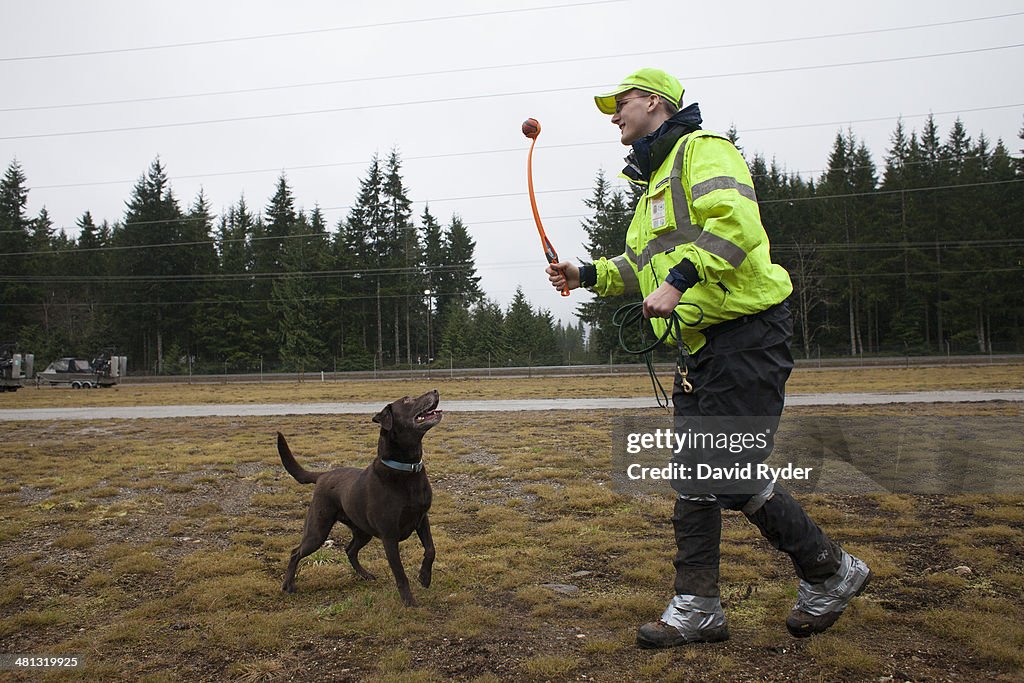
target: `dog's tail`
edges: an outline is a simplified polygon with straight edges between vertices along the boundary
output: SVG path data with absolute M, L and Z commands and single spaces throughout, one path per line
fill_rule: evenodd
M 307 471 L 297 463 L 282 433 L 278 432 L 277 437 L 278 450 L 283 466 L 290 475 L 300 483 L 305 484 L 315 483 L 323 473 Z

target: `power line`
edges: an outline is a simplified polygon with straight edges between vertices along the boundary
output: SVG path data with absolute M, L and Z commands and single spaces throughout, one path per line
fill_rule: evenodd
M 818 70 L 823 69 L 897 62 L 939 57 L 954 56 L 1019 48 L 1024 46 L 1024 44 L 1012 44 L 1014 45 L 997 46 L 923 55 L 917 55 L 869 60 L 862 60 L 839 63 L 759 70 L 689 77 L 686 80 L 694 80 L 740 76 L 762 75 L 798 71 Z
M 302 233 L 288 235 L 204 240 L 200 241 L 160 243 L 137 245 L 121 245 L 85 248 L 15 252 L 0 254 L 0 256 L 59 255 L 100 251 L 119 251 L 171 247 L 188 247 L 224 244 L 249 241 L 321 238 L 331 238 L 331 233 Z M 857 192 L 766 200 L 759 200 L 758 204 L 794 203 L 807 201 L 854 198 L 868 196 L 882 196 L 900 194 L 909 194 L 928 191 L 965 189 L 1012 184 L 1024 182 L 1024 178 L 1015 178 L 1006 180 L 909 188 L 893 190 L 874 190 L 867 192 Z M 532 222 L 531 218 L 508 218 L 491 220 L 473 221 L 473 225 Z M 548 219 L 586 218 L 592 217 L 592 213 L 547 216 Z M 632 214 L 632 208 L 619 213 L 624 216 Z M 178 219 L 168 219 L 157 222 L 172 222 Z M 417 230 L 416 226 L 411 226 L 410 230 Z M 183 221 L 189 220 L 184 216 Z
M 758 200 L 759 204 L 817 200 L 904 193 L 943 189 L 951 189 L 1020 182 L 1024 179 L 1010 179 L 1002 181 L 987 181 L 978 183 L 920 187 L 891 190 L 876 189 L 868 192 Z M 114 224 L 123 227 L 181 223 L 210 220 L 216 217 L 191 216 L 185 215 L 180 217 L 147 221 L 134 221 Z M 428 200 L 415 200 L 412 204 L 447 201 L 463 201 L 477 199 L 517 197 L 525 196 L 522 192 L 467 196 Z M 116 247 L 102 247 L 96 249 L 124 249 L 145 248 L 149 246 L 192 246 L 214 243 L 209 241 L 184 243 L 172 243 L 153 245 L 136 245 Z M 249 240 L 259 240 L 282 239 L 329 236 L 327 233 L 303 233 L 295 235 L 254 237 Z M 540 191 L 539 194 L 549 194 L 588 191 L 593 187 L 584 188 L 566 188 Z M 474 221 L 474 224 L 482 224 L 526 221 L 526 219 L 502 219 L 498 220 Z M 351 209 L 351 204 L 332 207 L 315 207 L 321 211 L 331 211 Z M 591 214 L 570 214 L 566 215 L 547 217 L 552 219 L 585 217 Z M 32 255 L 52 253 L 48 251 L 11 253 L 6 255 Z M 5 230 L 0 233 L 17 233 L 23 231 L 17 230 Z M 226 239 L 223 243 L 242 241 L 239 239 Z M 963 158 L 980 158 L 980 155 L 969 155 Z M 950 157 L 936 161 L 948 160 L 955 157 Z M 617 187 L 618 192 L 627 188 Z M 933 160 L 927 160 L 919 163 L 928 163 Z M 768 177 L 763 174 L 753 177 Z M 63 227 L 60 230 L 66 230 L 71 228 Z
M 975 183 L 967 183 L 956 185 L 948 185 L 898 189 L 892 190 L 873 190 L 869 192 L 856 192 L 817 196 L 786 198 L 788 199 L 758 200 L 759 204 L 789 203 L 801 201 L 851 198 L 869 196 L 882 196 L 926 191 L 945 190 L 1009 184 L 1024 182 L 1024 177 L 999 181 L 987 181 Z
M 912 161 L 901 161 L 901 168 L 937 163 L 943 163 L 951 161 L 963 160 L 992 159 L 991 151 L 989 155 L 973 154 L 923 159 Z M 798 176 L 820 174 L 827 174 L 830 169 L 823 169 L 790 171 L 783 169 L 777 169 L 780 177 L 788 178 L 792 176 Z M 865 165 L 844 166 L 842 170 L 847 171 L 851 170 L 878 169 L 878 165 L 873 163 Z M 760 174 L 752 174 L 753 179 L 771 177 L 772 173 L 764 173 Z M 1018 161 L 1021 159 L 1008 154 L 1010 160 Z
M 116 224 L 122 227 L 152 225 L 164 225 L 177 223 L 200 222 L 208 220 L 215 220 L 217 216 L 196 216 L 184 215 L 177 218 L 160 219 L 144 221 L 117 222 Z M 513 193 L 503 193 L 434 199 L 428 200 L 413 200 L 410 204 L 474 200 L 525 196 L 525 192 L 515 192 Z M 588 191 L 594 189 L 590 187 L 584 188 L 572 188 L 552 189 L 537 191 L 536 194 L 553 194 Z M 322 212 L 344 210 L 353 208 L 353 205 L 345 205 L 326 207 L 318 206 L 314 207 Z M 5 233 L 22 233 L 22 230 L 0 230 L 0 234 Z M 315 232 L 303 236 L 315 236 Z M 71 229 L 66 227 L 60 229 Z
M 880 251 L 912 250 L 942 248 L 1000 249 L 1024 246 L 1024 238 L 1004 238 L 1006 239 L 983 240 L 943 240 L 908 242 L 872 243 L 861 242 L 841 243 L 790 243 L 773 241 L 771 248 L 773 252 L 791 252 L 805 249 L 823 252 L 843 252 L 866 253 Z
M 359 301 L 382 299 L 407 299 L 420 298 L 418 294 L 381 293 L 376 294 L 337 296 L 284 297 L 277 299 L 210 299 L 186 301 L 105 302 L 51 302 L 50 305 L 65 308 L 77 308 L 99 306 L 111 307 L 126 306 L 166 306 L 262 304 L 288 302 L 326 302 Z M 15 307 L 19 308 L 39 306 L 42 304 L 0 302 L 0 307 Z M 464 292 L 432 293 L 432 298 L 444 296 L 459 296 Z
M 818 274 L 805 276 L 790 274 L 791 278 L 798 280 L 805 279 L 803 277 L 819 279 L 838 279 L 861 278 L 874 279 L 884 277 L 920 277 L 931 276 L 989 274 L 995 273 L 1024 272 L 1024 267 L 1012 267 L 1006 268 L 959 270 L 907 271 L 870 272 L 862 271 L 851 273 Z
M 866 123 L 892 120 L 892 116 L 847 120 L 843 120 L 810 124 L 798 124 L 757 128 L 751 128 L 740 131 L 744 133 L 794 129 L 813 127 L 843 125 L 855 123 Z M 933 115 L 939 115 L 968 113 L 998 109 L 1006 109 L 1024 106 L 1019 104 L 1000 105 L 985 107 L 964 109 L 957 111 L 933 112 L 922 114 L 901 115 L 896 118 L 918 118 Z
M 584 90 L 596 91 L 604 86 L 598 85 L 583 86 L 476 95 L 472 95 L 399 102 L 378 103 L 292 112 L 285 112 L 171 123 L 116 127 L 112 128 L 32 134 L 0 137 L 0 141 L 5 141 L 100 134 L 199 126 L 327 114 L 363 110 L 436 104 L 518 96 L 563 93 Z M 756 71 L 749 71 L 701 76 L 690 76 L 688 80 L 771 74 L 886 63 L 1013 49 L 1024 47 L 1022 43 L 1010 45 L 902 57 L 831 64 L 813 65 Z
M 739 130 L 739 134 L 829 126 L 847 125 L 904 119 L 913 119 L 934 116 L 957 115 L 977 112 L 1024 107 L 1023 103 L 1018 103 L 933 112 L 895 115 L 836 121 L 783 125 Z M 371 163 L 370 159 L 355 161 L 342 161 L 308 165 L 239 170 L 180 175 L 169 177 L 170 181 L 190 180 L 262 173 L 313 170 L 353 165 L 364 166 Z M 403 162 L 510 153 L 522 154 L 523 147 L 455 152 L 404 157 Z M 34 185 L 32 189 L 57 189 L 126 184 L 136 182 L 137 178 L 77 183 Z M 575 143 L 545 144 L 545 150 L 563 149 L 602 145 L 609 145 L 609 140 Z M 794 171 L 787 173 L 801 175 L 821 171 Z M 416 200 L 412 203 L 428 203 L 441 200 L 429 199 L 427 200 Z
M 149 301 L 137 302 L 115 301 L 77 302 L 48 302 L 50 306 L 66 308 L 119 307 L 146 306 L 195 306 L 199 305 L 226 306 L 248 305 L 289 302 L 319 302 L 370 301 L 378 299 L 418 299 L 418 294 L 394 293 L 339 296 L 331 295 L 300 297 L 284 297 L 276 299 L 210 299 L 175 301 Z M 990 274 L 1016 272 L 1024 272 L 1024 267 L 930 271 L 857 272 L 824 274 L 806 277 L 827 279 L 844 278 L 917 277 L 932 276 Z M 37 303 L 16 303 L 0 302 L 0 308 L 28 308 L 42 306 Z M 448 292 L 435 296 L 458 296 L 463 292 Z M 791 275 L 792 279 L 801 280 L 803 276 Z
M 1019 16 L 1024 12 L 1011 13 L 925 24 L 769 40 L 752 41 L 719 45 L 626 53 L 621 53 L 559 59 L 521 62 L 484 66 L 463 67 L 451 69 L 383 75 L 227 90 L 79 103 L 69 103 L 0 108 L 0 112 L 15 112 L 145 103 L 218 96 L 248 94 L 293 89 L 320 87 L 411 78 L 419 78 L 435 76 L 570 63 L 591 62 L 598 60 L 631 58 L 717 49 L 760 46 L 921 29 L 939 27 Z M 718 76 L 695 76 L 687 80 L 696 80 Z
M 472 266 L 489 270 L 499 270 L 536 265 L 536 260 L 515 262 L 483 263 L 467 262 L 430 266 L 404 266 L 275 272 L 214 273 L 167 275 L 0 275 L 0 282 L 21 283 L 86 284 L 97 283 L 114 284 L 137 283 L 184 283 L 213 282 L 227 284 L 282 280 L 293 278 L 325 279 L 347 277 L 358 279 L 386 275 L 414 275 L 460 271 Z M 797 244 L 775 241 L 772 246 L 773 253 L 788 253 L 803 249 L 825 252 L 872 253 L 879 251 L 906 251 L 941 248 L 1000 249 L 1024 247 L 1024 237 L 987 240 L 942 240 L 911 242 L 865 243 L 867 242 L 809 243 Z
M 0 58 L 0 62 L 18 62 L 129 53 L 154 50 L 173 49 L 291 37 L 337 32 L 393 27 L 403 25 L 440 22 L 454 20 L 499 15 L 519 14 L 540 11 L 617 3 L 624 0 L 594 0 L 589 2 L 538 7 L 502 10 L 391 21 L 357 25 L 334 27 L 248 36 L 135 47 L 28 56 L 21 56 Z
M 276 280 L 303 277 L 322 279 L 347 276 L 357 279 L 382 275 L 396 275 L 461 271 L 476 265 L 473 261 L 431 266 L 385 266 L 377 268 L 359 268 L 307 271 L 219 273 L 167 275 L 0 275 L 0 282 L 50 282 L 64 284 L 103 282 L 108 283 L 159 282 L 171 283 L 198 282 L 244 283 L 265 280 Z M 503 261 L 502 265 L 509 265 Z

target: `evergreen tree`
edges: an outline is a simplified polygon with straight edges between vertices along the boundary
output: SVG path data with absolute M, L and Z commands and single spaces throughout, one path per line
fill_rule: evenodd
M 449 261 L 448 250 L 443 229 L 431 212 L 428 205 L 424 209 L 420 219 L 421 240 L 423 245 L 423 267 L 425 279 L 424 283 L 427 288 L 447 293 L 455 289 L 451 284 L 451 274 L 448 265 Z
M 533 319 L 533 326 L 534 330 L 531 353 L 534 365 L 556 365 L 564 362 L 564 351 L 556 327 L 556 323 L 549 309 L 538 309 Z
M 553 362 L 560 356 L 560 351 L 554 321 L 549 311 L 541 310 L 535 312 L 527 300 L 520 286 L 516 291 L 505 317 L 505 339 L 509 355 L 513 363 L 519 365 L 538 365 Z
M 483 294 L 479 285 L 480 277 L 476 274 L 475 255 L 476 243 L 469 234 L 468 229 L 457 214 L 453 214 L 444 236 L 449 285 L 447 300 L 443 304 L 446 308 L 450 301 L 459 307 L 466 308 L 480 300 Z M 439 301 L 439 309 L 443 305 Z
M 928 347 L 928 327 L 924 320 L 931 294 L 931 286 L 927 279 L 910 275 L 933 268 L 928 250 L 911 246 L 916 195 L 905 191 L 914 187 L 920 170 L 918 161 L 919 149 L 915 132 L 908 137 L 900 119 L 890 139 L 891 145 L 886 155 L 881 187 L 887 194 L 881 199 L 883 224 L 878 232 L 880 242 L 899 245 L 880 254 L 877 259 L 879 276 L 887 278 L 876 285 L 883 291 L 876 297 L 886 314 L 886 319 L 881 324 L 881 345 L 894 345 L 904 349 Z
M 281 261 L 286 271 L 274 279 L 272 287 L 273 304 L 272 309 L 278 321 L 277 329 L 282 358 L 285 368 L 298 371 L 322 369 L 326 361 L 327 349 L 319 334 L 323 327 L 323 299 L 314 285 L 312 276 L 318 255 L 319 245 L 307 239 L 293 238 L 286 242 Z M 294 224 L 297 236 L 313 230 L 303 215 L 299 213 Z
M 578 321 L 576 325 L 563 325 L 560 321 L 555 328 L 559 341 L 559 345 L 562 357 L 559 363 L 569 365 L 586 363 L 588 356 L 586 347 L 585 332 L 582 321 Z
M 181 247 L 186 273 L 197 279 L 182 284 L 180 291 L 183 300 L 194 302 L 189 308 L 185 330 L 179 340 L 185 353 L 193 360 L 205 352 L 200 340 L 204 334 L 202 328 L 208 318 L 207 311 L 211 301 L 218 292 L 211 279 L 218 275 L 219 267 L 213 236 L 214 217 L 202 188 L 182 222 Z
M 260 273 L 277 273 L 284 272 L 283 256 L 286 243 L 296 221 L 296 214 L 293 194 L 285 176 L 282 172 L 278 179 L 275 191 L 267 206 L 258 239 L 254 240 L 253 247 L 256 271 Z
M 91 279 L 78 288 L 77 297 L 83 305 L 84 326 L 79 348 L 90 353 L 110 347 L 115 338 L 116 317 L 111 307 L 107 305 L 116 295 L 102 278 L 111 274 L 111 260 L 105 249 L 111 245 L 111 228 L 105 220 L 100 226 L 96 226 L 90 211 L 85 211 L 77 221 L 78 239 L 67 259 L 71 264 L 70 271 Z
M 450 265 L 449 248 L 442 227 L 426 205 L 420 219 L 421 241 L 423 245 L 422 264 L 424 292 L 429 291 L 423 310 L 427 337 L 422 347 L 422 358 L 430 358 L 435 356 L 438 346 L 434 336 L 441 332 L 440 338 L 449 337 L 448 328 L 451 321 L 446 315 L 451 294 L 454 290 L 453 277 L 453 270 Z M 453 330 L 455 334 L 461 335 L 463 331 Z M 458 344 L 463 343 L 460 335 Z
M 726 136 L 729 140 L 737 149 L 743 156 L 743 148 L 739 145 L 739 141 L 740 137 L 737 129 L 735 123 L 731 123 L 729 128 L 726 133 Z
M 335 244 L 335 254 L 339 264 L 348 264 L 342 268 L 353 274 L 344 280 L 344 300 L 351 304 L 335 318 L 342 323 L 344 339 L 353 338 L 361 348 L 370 349 L 378 367 L 382 363 L 384 348 L 384 322 L 382 318 L 381 289 L 387 258 L 383 227 L 387 219 L 382 199 L 383 176 L 378 158 L 375 154 L 371 161 L 365 177 L 360 180 L 360 190 L 344 223 L 340 225 Z
M 56 340 L 61 348 L 69 347 L 74 337 L 74 326 L 73 315 L 70 310 L 67 286 L 52 281 L 40 283 L 39 278 L 49 277 L 67 270 L 55 248 L 54 242 L 55 230 L 45 205 L 37 217 L 29 222 L 28 253 L 26 264 L 26 273 L 36 284 L 29 286 L 35 292 L 34 301 L 39 304 L 38 314 L 26 316 L 28 321 L 38 325 L 46 336 Z
M 845 245 L 841 258 L 832 260 L 829 265 L 830 275 L 836 279 L 838 297 L 846 309 L 846 324 L 850 355 L 859 355 L 865 351 L 865 335 L 870 345 L 871 310 L 863 288 L 865 279 L 861 276 L 869 270 L 869 263 L 852 246 L 862 239 L 867 239 L 872 217 L 878 210 L 869 197 L 877 188 L 876 171 L 869 152 L 863 143 L 859 144 L 850 129 L 845 135 L 840 131 L 836 136 L 826 171 L 819 186 L 821 194 L 831 198 L 823 200 L 825 213 L 821 232 L 831 242 Z
M 454 364 L 469 365 L 476 359 L 471 358 L 471 341 L 469 337 L 471 318 L 468 310 L 460 306 L 452 306 L 447 312 L 441 336 L 440 348 L 436 354 L 436 358 L 439 363 L 443 364 L 450 359 Z
M 76 227 L 79 235 L 77 243 L 78 248 L 84 250 L 94 250 L 102 248 L 104 244 L 103 236 L 95 223 L 90 211 L 85 211 L 82 215 L 76 222 Z M 90 262 L 84 259 L 76 263 L 76 268 L 93 275 L 97 274 L 98 269 L 96 261 Z
M 414 307 L 419 313 L 422 300 L 423 278 L 420 268 L 423 258 L 419 235 L 412 221 L 411 202 L 401 174 L 401 161 L 397 151 L 393 149 L 388 158 L 381 193 L 386 218 L 384 237 L 386 261 L 385 266 L 390 272 L 382 291 L 391 304 L 385 313 L 390 319 L 393 343 L 393 361 L 396 365 L 402 362 L 412 365 L 412 316 Z
M 32 302 L 36 295 L 22 278 L 28 275 L 28 257 L 31 222 L 26 213 L 28 197 L 27 178 L 20 164 L 15 160 L 10 163 L 0 184 L 0 252 L 3 256 L 3 272 L 7 277 L 0 279 L 0 304 L 5 305 L 0 316 L 0 342 L 16 342 L 21 329 L 25 324 L 24 305 Z
M 236 369 L 257 367 L 265 349 L 261 344 L 262 331 L 255 329 L 266 304 L 252 301 L 255 297 L 252 277 L 254 266 L 252 239 L 259 219 L 249 211 L 243 195 L 219 221 L 215 239 L 218 258 L 218 271 L 223 278 L 212 286 L 209 297 L 215 302 L 207 306 L 199 328 L 198 344 L 204 351 L 199 359 L 200 367 L 207 371 L 218 370 L 226 365 Z
M 535 333 L 534 313 L 521 288 L 517 287 L 515 294 L 505 315 L 505 328 L 507 347 L 512 362 L 517 365 L 526 365 L 530 363 L 530 355 L 534 346 L 534 341 L 533 337 Z
M 176 336 L 184 327 L 183 320 L 185 309 L 178 287 L 172 280 L 188 270 L 184 267 L 184 251 L 172 245 L 180 241 L 182 213 L 170 187 L 164 167 L 157 157 L 146 173 L 137 181 L 128 204 L 124 223 L 114 228 L 113 244 L 124 248 L 119 263 L 121 272 L 133 279 L 121 287 L 116 297 L 123 303 L 120 347 L 126 350 L 134 366 L 158 373 L 163 373 L 164 350 L 177 342 Z
M 599 171 L 596 177 L 593 195 L 583 202 L 594 214 L 583 221 L 583 227 L 589 238 L 584 247 L 592 260 L 602 257 L 611 257 L 624 253 L 625 237 L 631 218 L 632 209 L 621 192 L 615 191 L 606 179 L 603 171 Z M 612 322 L 613 314 L 619 307 L 628 302 L 629 297 L 598 297 L 592 301 L 580 304 L 577 309 L 580 319 L 592 326 L 593 331 L 591 345 L 602 359 L 618 348 L 618 331 Z M 627 338 L 634 348 L 638 333 L 629 329 Z M 640 294 L 633 294 L 634 299 Z
M 56 230 L 50 217 L 47 208 L 44 206 L 35 220 L 31 221 L 29 248 L 34 251 L 46 251 L 53 248 L 53 242 L 56 235 Z
M 472 312 L 471 335 L 471 352 L 478 360 L 480 365 L 486 363 L 488 367 L 512 365 L 507 338 L 504 312 L 497 303 L 487 299 L 482 299 L 474 308 Z
M 1017 172 L 1019 176 L 1024 176 L 1024 146 L 1018 150 L 1019 155 L 1016 160 Z M 1024 126 L 1023 124 L 1018 134 L 1018 139 L 1024 142 Z

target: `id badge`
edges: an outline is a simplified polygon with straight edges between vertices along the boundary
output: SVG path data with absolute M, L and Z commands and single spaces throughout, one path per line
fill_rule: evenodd
M 651 199 L 651 218 L 652 228 L 656 230 L 666 225 L 666 209 L 664 193 L 656 196 Z

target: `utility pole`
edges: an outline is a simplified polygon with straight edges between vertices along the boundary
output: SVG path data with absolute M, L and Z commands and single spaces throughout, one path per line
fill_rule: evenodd
M 423 294 L 427 297 L 428 309 L 428 316 L 427 320 L 428 332 L 428 342 L 427 355 L 428 365 L 432 358 L 432 298 L 433 292 L 429 289 L 425 289 Z
M 380 288 L 380 282 L 378 277 L 377 284 L 376 300 L 377 316 L 377 346 L 376 353 L 377 357 L 380 361 L 381 367 L 383 363 L 382 316 L 381 311 Z

